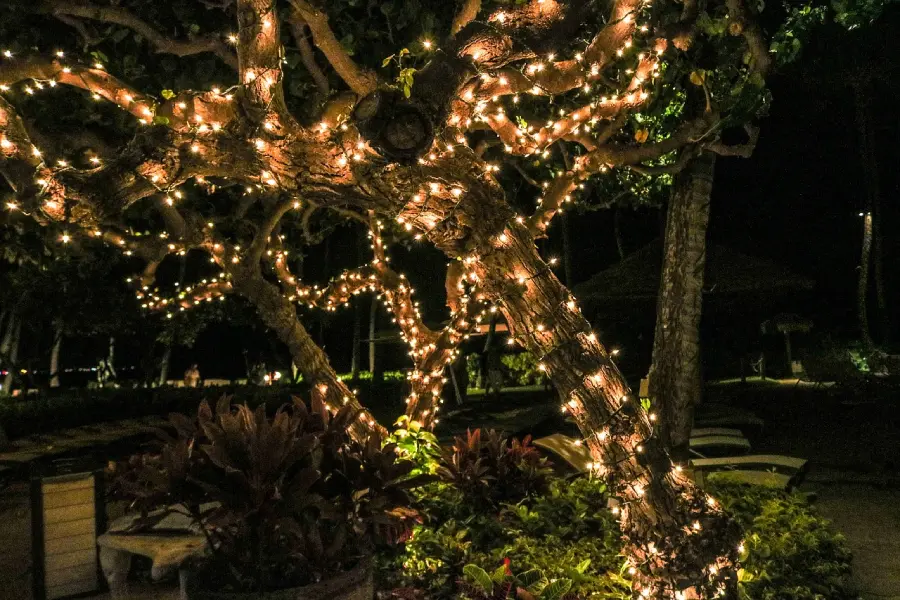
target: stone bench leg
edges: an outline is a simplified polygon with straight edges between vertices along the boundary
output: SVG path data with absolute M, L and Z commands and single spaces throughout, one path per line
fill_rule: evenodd
M 128 595 L 128 585 L 127 580 L 131 563 L 131 554 L 124 551 L 101 547 L 99 553 L 100 564 L 110 590 L 111 599 L 125 599 Z

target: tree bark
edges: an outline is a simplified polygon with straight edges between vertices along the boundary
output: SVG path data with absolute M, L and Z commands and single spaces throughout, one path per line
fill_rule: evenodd
M 651 399 L 661 413 L 660 440 L 676 460 L 685 460 L 688 456 L 694 409 L 701 396 L 700 326 L 706 252 L 706 238 L 716 155 L 706 152 L 694 159 L 676 178 L 668 207 L 652 360 L 649 375 L 649 390 Z
M 54 388 L 58 388 L 60 385 L 59 372 L 59 360 L 63 335 L 63 330 L 61 325 L 57 325 L 54 332 L 54 341 L 50 358 L 50 376 L 49 387 Z

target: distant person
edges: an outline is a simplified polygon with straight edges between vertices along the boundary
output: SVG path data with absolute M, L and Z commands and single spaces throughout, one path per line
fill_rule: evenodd
M 199 387 L 201 376 L 199 371 L 198 364 L 194 363 L 185 371 L 184 376 L 184 387 Z
M 115 370 L 106 358 L 101 358 L 97 367 L 97 380 L 100 387 L 104 387 L 107 385 L 111 385 L 116 376 Z

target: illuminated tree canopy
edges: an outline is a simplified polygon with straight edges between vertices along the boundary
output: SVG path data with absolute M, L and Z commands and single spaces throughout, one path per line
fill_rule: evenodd
M 413 358 L 408 415 L 430 425 L 436 420 L 445 366 L 486 311 L 501 311 L 515 340 L 539 358 L 595 458 L 594 471 L 610 480 L 639 597 L 712 597 L 733 590 L 741 531 L 675 464 L 654 436 L 655 416 L 637 401 L 572 296 L 534 247 L 561 210 L 588 190 L 600 198 L 626 186 L 662 185 L 698 151 L 741 153 L 720 136 L 727 127 L 742 127 L 764 111 L 769 99 L 764 78 L 775 62 L 791 61 L 800 50 L 803 32 L 834 15 L 813 3 L 780 11 L 765 30 L 757 7 L 742 0 L 665 2 L 660 0 L 542 0 L 441 2 L 272 0 L 133 1 L 113 4 L 38 0 L 14 4 L 2 31 L 8 43 L 0 62 L 0 168 L 11 190 L 4 222 L 34 223 L 60 244 L 107 244 L 144 263 L 134 291 L 147 309 L 170 315 L 232 293 L 246 298 L 285 344 L 306 379 L 331 409 L 358 402 L 304 328 L 297 306 L 333 310 L 363 290 L 381 294 L 392 311 Z M 293 275 L 290 258 L 297 247 L 342 220 L 359 223 L 372 237 L 370 262 L 318 286 Z M 440 331 L 426 327 L 415 302 L 413 284 L 389 266 L 389 242 L 403 239 L 435 246 L 450 259 L 446 285 L 450 322 Z M 209 276 L 178 291 L 161 292 L 154 284 L 155 271 L 169 256 L 204 253 L 212 264 Z M 506 192 L 517 160 L 541 190 L 536 202 Z M 879 2 L 841 8 L 838 18 L 850 26 L 876 17 Z M 363 410 L 358 431 L 380 426 Z

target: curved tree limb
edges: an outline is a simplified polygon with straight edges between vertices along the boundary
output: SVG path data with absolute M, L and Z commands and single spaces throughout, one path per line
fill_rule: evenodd
M 328 18 L 326 13 L 305 0 L 290 0 L 291 5 L 302 17 L 306 22 L 311 32 L 316 46 L 321 50 L 337 73 L 358 96 L 363 96 L 374 90 L 378 84 L 377 76 L 372 72 L 356 64 L 344 49 L 328 24 Z
M 45 0 L 37 7 L 39 11 L 49 13 L 70 25 L 72 17 L 116 24 L 130 29 L 144 38 L 160 53 L 172 54 L 180 57 L 208 52 L 216 55 L 226 64 L 236 70 L 238 66 L 235 54 L 218 36 L 204 36 L 186 40 L 176 40 L 161 33 L 151 25 L 127 9 L 119 6 L 101 6 L 57 0 Z
M 467 25 L 475 19 L 481 9 L 481 0 L 463 0 L 463 3 L 453 20 L 451 25 L 450 34 L 455 35 Z
M 298 49 L 301 57 L 301 61 L 315 83 L 316 86 L 323 98 L 330 94 L 330 85 L 327 77 L 316 61 L 313 50 L 309 42 L 307 35 L 307 31 L 308 27 L 296 9 L 295 9 L 289 24 Z

